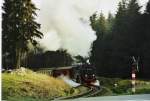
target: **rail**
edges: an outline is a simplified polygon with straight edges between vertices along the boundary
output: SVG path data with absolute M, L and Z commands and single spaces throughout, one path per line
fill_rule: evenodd
M 87 92 L 81 93 L 77 95 L 70 96 L 66 97 L 62 97 L 54 99 L 54 101 L 62 100 L 73 99 L 83 97 L 83 98 L 86 97 L 92 97 L 96 95 L 102 91 L 101 87 L 93 86 L 92 87 L 88 87 L 90 88 Z
M 96 86 L 92 88 L 92 92 L 85 96 L 82 97 L 94 97 L 95 96 L 103 90 L 101 89 L 103 88 Z

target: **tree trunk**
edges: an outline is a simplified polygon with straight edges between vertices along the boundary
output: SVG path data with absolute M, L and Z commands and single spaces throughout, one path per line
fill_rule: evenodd
M 20 68 L 21 60 L 21 48 L 17 47 L 16 50 L 16 63 L 15 68 L 18 69 Z

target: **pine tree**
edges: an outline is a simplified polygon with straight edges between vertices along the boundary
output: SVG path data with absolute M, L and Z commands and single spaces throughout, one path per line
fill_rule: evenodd
M 119 34 L 118 35 L 119 37 L 121 33 L 124 34 L 121 32 L 125 32 L 127 26 L 126 25 L 126 21 L 125 21 L 127 17 L 127 4 L 125 0 L 122 0 L 122 2 L 119 2 L 118 7 L 117 14 L 115 16 L 115 20 L 113 29 L 113 33 Z
M 116 16 L 116 20 L 120 20 L 122 17 L 126 16 L 127 5 L 126 0 L 122 0 L 120 3 L 119 1 L 118 8 Z
M 139 22 L 141 15 L 140 8 L 141 8 L 138 3 L 137 0 L 130 0 L 130 1 L 127 7 L 127 16 L 128 14 L 127 19 L 127 23 L 128 21 L 127 26 L 128 24 L 127 31 L 128 29 L 127 33 L 128 32 L 127 34 L 129 47 L 130 48 L 129 51 L 130 55 L 139 56 L 140 54 L 140 45 L 138 44 L 142 43 L 140 41 L 140 37 L 141 39 L 142 35 L 143 34 L 139 33 L 139 29 L 137 29 L 139 24 Z
M 2 25 L 2 30 L 3 50 L 3 54 L 5 53 L 9 53 L 13 58 L 13 63 L 15 67 L 16 68 L 20 68 L 20 62 L 22 54 L 26 51 L 28 51 L 28 43 L 32 43 L 33 47 L 34 46 L 37 44 L 36 37 L 38 38 L 42 38 L 43 34 L 39 31 L 40 27 L 40 23 L 39 25 L 35 20 L 37 7 L 36 9 L 35 5 L 30 1 L 32 0 L 5 0 L 2 8 L 3 10 L 2 18 L 3 16 Z
M 100 30 L 99 29 L 99 33 L 98 38 L 102 39 L 103 38 L 105 33 L 106 33 L 106 20 L 103 14 L 104 13 L 100 13 L 100 16 L 98 20 L 98 26 Z
M 91 17 L 90 15 L 90 20 L 91 24 L 90 24 L 93 30 L 96 31 L 96 24 L 97 14 L 95 12 Z
M 127 30 L 127 28 L 128 24 L 127 26 L 128 22 L 126 21 L 127 19 L 127 4 L 125 0 L 121 0 L 123 1 L 119 2 L 118 6 L 117 15 L 116 13 L 115 18 L 114 25 L 112 30 L 113 32 L 112 31 L 113 35 L 113 43 L 112 41 L 114 49 L 112 50 L 115 52 L 114 55 L 117 54 L 118 54 L 118 52 L 120 49 L 121 48 L 125 45 L 124 44 L 122 41 L 126 41 L 124 39 L 125 34 L 126 36 Z
M 144 12 L 144 14 L 142 14 L 142 16 L 140 20 L 140 24 L 138 28 L 136 29 L 140 29 L 139 33 L 141 33 L 141 36 L 139 37 L 141 41 L 140 42 L 140 47 L 141 55 L 142 55 L 141 57 L 142 65 L 140 69 L 140 72 L 141 76 L 145 77 L 150 78 L 149 74 L 150 72 L 150 67 L 149 69 L 150 65 L 149 63 L 150 55 L 150 50 L 149 52 L 150 46 L 150 39 L 149 41 L 150 37 L 150 0 L 149 0 L 147 4 L 146 9 Z
M 139 56 L 139 48 L 138 43 L 139 43 L 138 39 L 141 33 L 138 33 L 138 28 L 137 30 L 138 23 L 138 19 L 139 21 L 140 15 L 141 15 L 139 9 L 140 11 L 140 6 L 138 4 L 136 0 L 131 0 L 128 2 L 125 0 L 119 3 L 118 8 L 118 9 L 115 20 L 112 33 L 113 33 L 112 50 L 112 57 L 111 62 L 112 60 L 112 66 L 115 67 L 116 67 L 116 75 L 120 75 L 119 73 L 121 73 L 121 72 L 118 71 L 122 71 L 122 73 L 121 75 L 125 75 L 129 74 L 129 65 L 130 57 L 133 56 Z
M 92 29 L 95 31 L 98 38 L 96 39 L 101 39 L 102 38 L 104 33 L 105 33 L 106 29 L 106 20 L 103 14 L 104 13 L 100 13 L 99 19 L 98 17 L 97 19 L 97 14 L 95 13 L 90 17 L 91 25 Z
M 150 16 L 150 0 L 149 0 L 146 7 L 145 13 L 149 14 Z
M 140 14 L 141 5 L 140 7 L 137 1 L 137 0 L 130 0 L 128 5 L 127 8 L 127 16 L 128 14 L 127 19 L 130 23 L 130 25 L 129 23 L 130 27 L 136 25 L 138 20 L 139 20 L 141 13 Z M 131 24 L 135 24 L 133 25 Z
M 113 15 L 109 12 L 107 20 L 107 25 L 105 26 L 107 26 L 106 30 L 107 28 L 107 33 L 109 33 L 110 34 L 112 30 L 114 23 L 115 17 L 114 19 Z
M 97 38 L 93 43 L 92 49 L 91 53 L 90 62 L 97 67 L 97 71 L 100 75 L 102 72 L 102 68 L 100 68 L 104 66 L 102 66 L 103 62 L 102 60 L 104 56 L 103 52 L 104 54 L 104 42 L 103 44 L 106 35 L 107 29 L 107 24 L 106 24 L 107 22 L 104 15 L 102 14 L 104 13 L 100 13 L 100 16 L 96 19 L 94 21 L 94 26 L 92 26 L 93 30 L 95 30 L 97 37 Z M 93 23 L 92 21 L 91 23 Z

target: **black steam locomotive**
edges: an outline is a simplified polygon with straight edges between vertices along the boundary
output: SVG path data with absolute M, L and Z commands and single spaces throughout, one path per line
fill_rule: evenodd
M 79 83 L 87 85 L 94 85 L 92 84 L 96 82 L 95 69 L 93 66 L 87 64 L 83 64 L 85 65 L 82 65 L 74 67 L 75 71 L 74 69 L 75 73 L 75 78 L 77 83 Z
M 78 65 L 70 66 L 66 67 L 62 67 L 54 68 L 50 70 L 46 69 L 47 70 L 42 69 L 38 71 L 41 73 L 42 73 L 54 76 L 55 77 L 59 77 L 64 76 L 69 78 L 70 79 L 71 79 L 76 82 L 81 84 L 89 86 L 90 85 L 98 85 L 99 87 L 99 82 L 97 82 L 98 80 L 96 78 L 95 72 L 95 68 L 92 66 L 88 64 L 84 64 L 80 65 L 82 64 Z M 51 74 L 50 72 L 51 70 Z

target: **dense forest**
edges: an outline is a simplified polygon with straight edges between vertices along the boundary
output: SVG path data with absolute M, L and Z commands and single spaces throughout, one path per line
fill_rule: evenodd
M 131 73 L 131 69 L 132 59 L 133 55 L 136 59 L 139 59 L 139 70 L 138 77 L 143 78 L 150 78 L 150 50 L 149 52 L 150 46 L 150 0 L 148 2 L 146 5 L 146 9 L 142 12 L 137 0 L 122 0 L 118 5 L 117 11 L 115 15 L 109 13 L 107 19 L 102 12 L 99 14 L 95 13 L 89 17 L 92 29 L 96 32 L 97 38 L 93 43 L 91 49 L 92 50 L 89 58 L 92 65 L 96 66 L 97 75 L 111 77 L 122 77 L 126 78 L 130 77 Z M 72 64 L 75 57 L 81 62 L 85 62 L 83 57 L 79 56 L 73 57 L 69 54 L 68 54 L 66 50 L 50 51 L 45 52 L 37 46 L 38 42 L 35 39 L 35 37 L 42 38 L 43 34 L 39 31 L 40 27 L 40 24 L 36 23 L 35 20 L 36 13 L 35 12 L 37 9 L 34 4 L 31 3 L 30 0 L 18 0 L 18 2 L 11 1 L 5 0 L 4 6 L 2 7 L 5 12 L 2 16 L 3 17 L 2 26 L 2 62 L 3 68 L 14 68 L 12 67 L 18 68 L 22 66 L 30 68 L 38 68 L 68 66 Z M 34 48 L 34 52 L 29 51 L 31 47 L 30 43 Z M 28 5 L 25 7 L 21 4 Z M 11 12 L 12 8 L 15 12 Z M 18 16 L 18 11 L 21 16 Z M 84 59 L 87 60 L 88 58 Z
M 93 14 L 90 18 L 92 28 L 96 31 L 97 39 L 93 44 L 90 60 L 93 65 L 97 68 L 97 71 L 98 75 L 104 76 L 115 77 L 130 77 L 131 71 L 132 57 L 133 55 L 136 59 L 139 58 L 139 71 L 138 76 L 147 78 L 150 77 L 150 50 L 149 52 L 150 46 L 150 0 L 149 1 L 146 6 L 146 10 L 142 14 L 140 10 L 141 8 L 137 2 L 137 0 L 129 0 L 129 2 L 126 1 L 128 0 L 121 0 L 123 1 L 118 4 L 118 9 L 116 14 L 114 17 L 110 12 L 107 19 L 106 17 L 102 14 L 104 13 L 97 14 Z
M 22 59 L 22 66 L 27 67 L 32 69 L 45 68 L 52 68 L 57 67 L 70 66 L 72 64 L 73 60 L 70 54 L 68 54 L 66 50 L 62 50 L 62 49 L 57 51 L 53 51 L 39 52 L 38 54 L 36 53 L 32 53 L 34 52 L 29 53 L 27 57 L 24 59 Z

